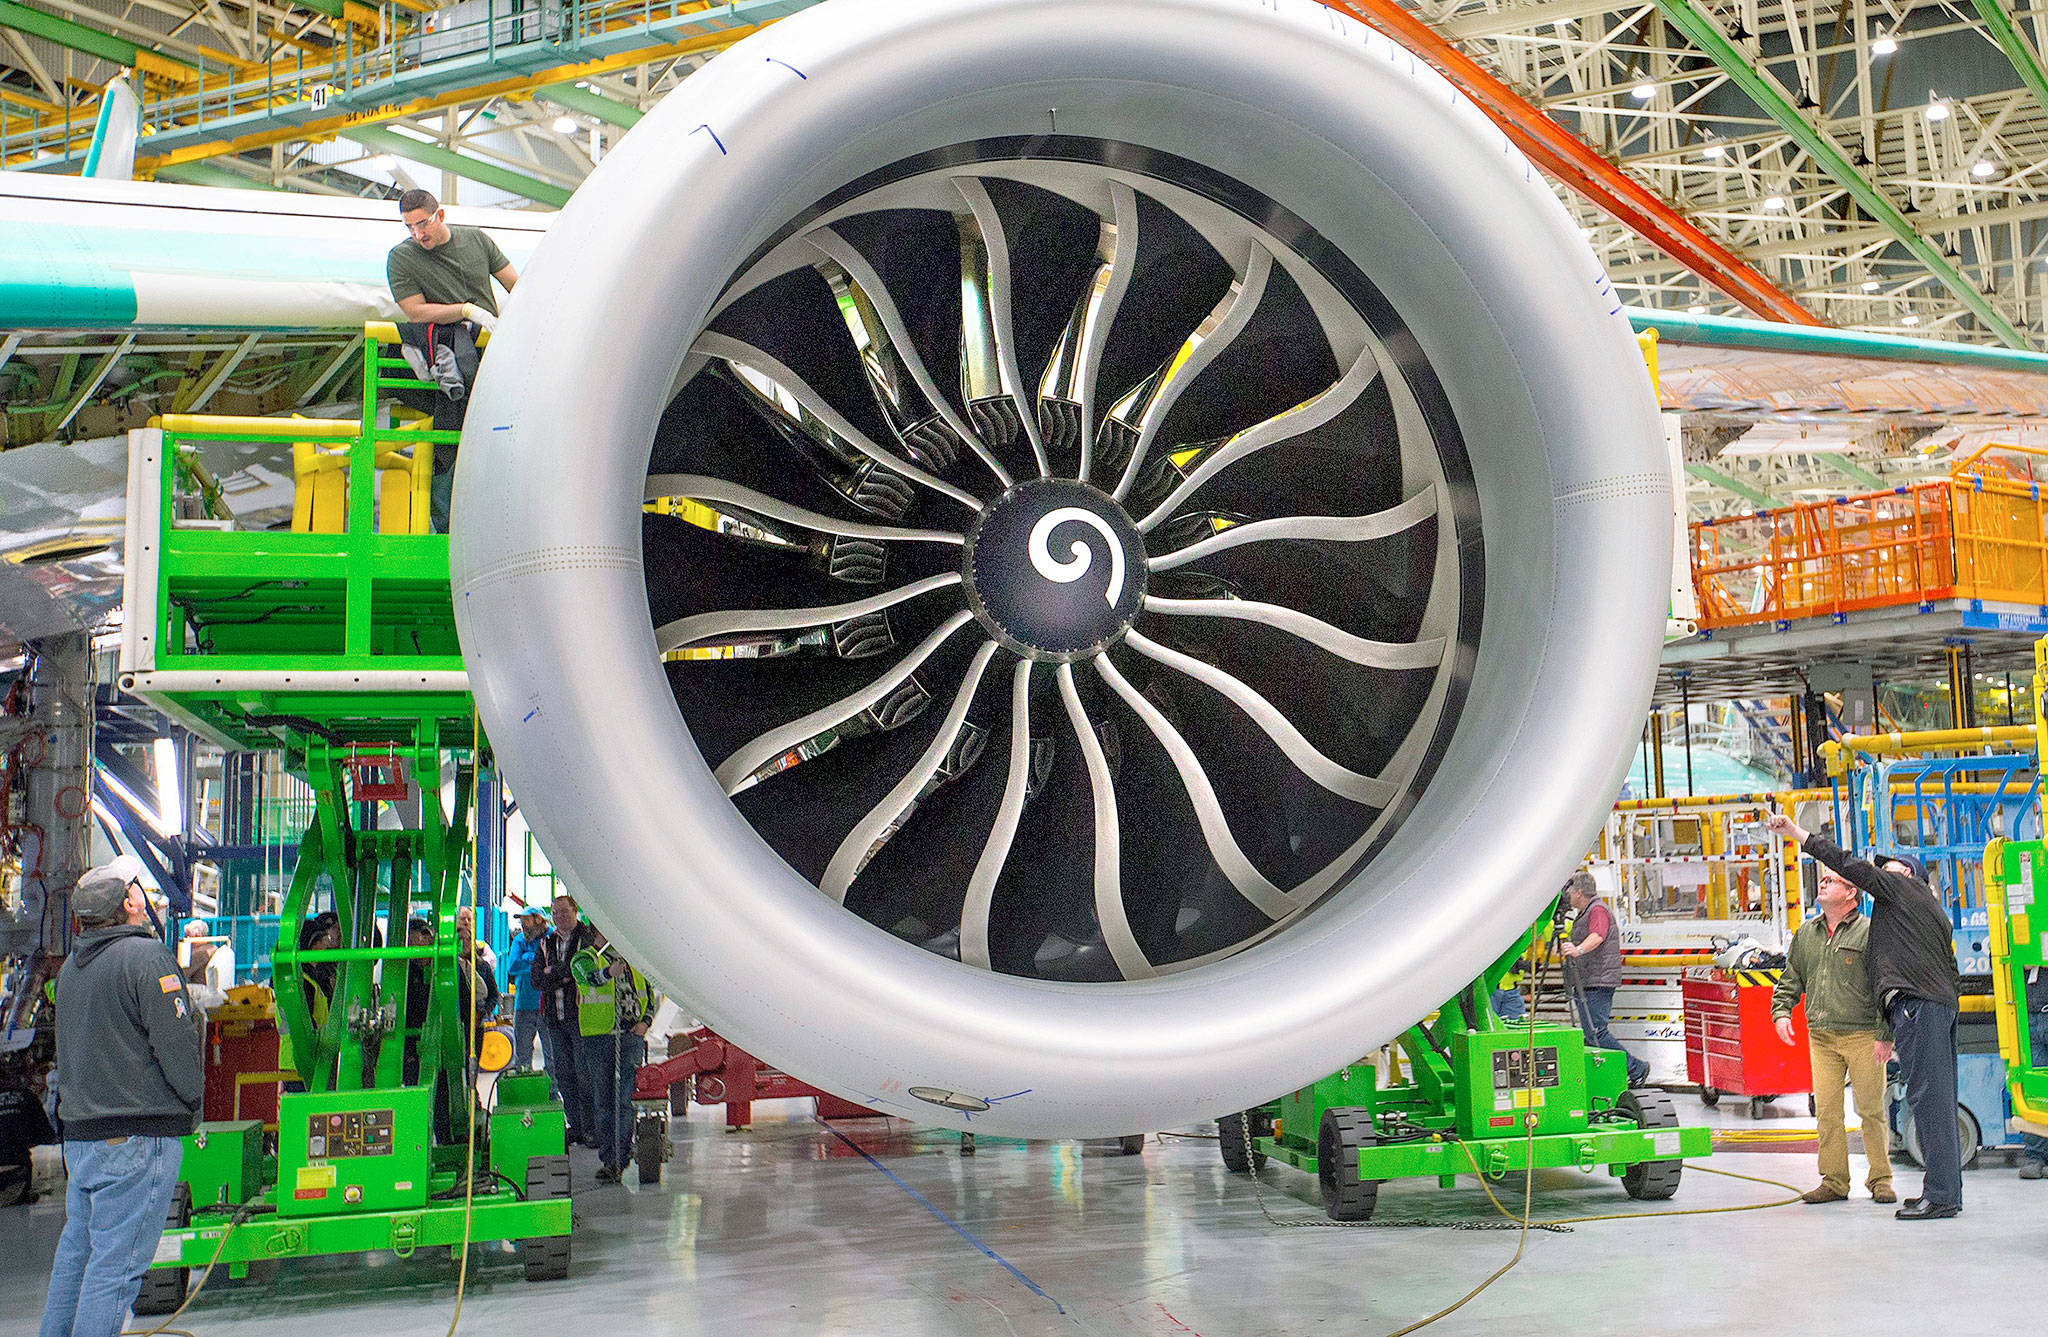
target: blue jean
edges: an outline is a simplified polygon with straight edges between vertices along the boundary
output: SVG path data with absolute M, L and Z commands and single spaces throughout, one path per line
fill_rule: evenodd
M 1623 1053 L 1626 1064 L 1628 1081 L 1631 1086 L 1640 1085 L 1648 1076 L 1648 1065 L 1622 1047 L 1611 1034 L 1611 1017 L 1616 989 L 1609 987 L 1574 988 L 1574 1009 L 1588 1047 L 1612 1050 Z
M 606 1159 L 609 1164 L 622 1168 L 631 1158 L 633 1143 L 633 1101 L 638 1068 L 646 1062 L 647 1045 L 645 1038 L 627 1033 L 617 1036 L 618 1044 L 611 1125 L 611 1154 Z
M 163 1232 L 182 1157 L 181 1139 L 172 1137 L 130 1137 L 108 1141 L 66 1141 L 62 1148 L 67 1171 L 66 1220 L 54 1258 L 39 1337 L 116 1337 L 123 1326 Z
M 1504 1020 L 1521 1020 L 1526 1018 L 1526 1005 L 1519 989 L 1503 988 L 1494 991 L 1491 998 L 1492 1007 L 1497 1016 Z
M 585 1134 L 595 1136 L 594 1128 L 587 1122 L 588 1108 L 580 1078 L 580 1059 L 581 1037 L 576 1021 L 559 1022 L 544 1013 L 541 1031 L 545 1057 L 554 1086 L 563 1105 L 565 1117 L 572 1140 Z
M 1892 1003 L 1887 1015 L 1894 1035 L 1894 1051 L 1906 1084 L 1906 1096 L 1918 1138 L 1924 1170 L 1922 1196 L 1937 1206 L 1961 1206 L 1962 1182 L 1958 1119 L 1956 1036 L 1958 1013 L 1956 1007 L 1921 998 L 1902 998 Z
M 2036 1011 L 2029 1016 L 2031 1060 L 2037 1067 L 2048 1066 L 2048 1012 Z M 2023 1135 L 2022 1158 L 2048 1162 L 2048 1138 L 2032 1134 Z
M 581 1036 L 577 1053 L 579 1089 L 584 1101 L 582 1129 L 595 1140 L 602 1164 L 616 1167 L 616 1122 L 613 1108 L 616 1083 L 616 1037 L 608 1031 L 602 1034 Z
M 541 1037 L 540 1012 L 537 1008 L 514 1012 L 513 1066 L 534 1070 L 533 1058 L 534 1046 Z M 543 1046 L 543 1067 L 545 1064 L 545 1046 Z

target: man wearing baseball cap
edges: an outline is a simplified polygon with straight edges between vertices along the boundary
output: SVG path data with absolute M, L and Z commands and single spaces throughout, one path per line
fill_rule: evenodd
M 56 1030 L 59 1085 L 58 1118 L 68 1179 L 65 1223 L 53 1265 L 39 1337 L 113 1337 L 120 1332 L 163 1232 L 181 1161 L 181 1138 L 195 1128 L 203 1094 L 203 1016 L 190 998 L 175 960 L 149 927 L 138 859 L 126 855 L 87 873 L 72 891 L 71 904 L 79 932 L 56 983 Z
M 542 1023 L 541 996 L 532 979 L 532 965 L 539 943 L 547 933 L 546 912 L 537 905 L 526 905 L 520 913 L 518 931 L 511 938 L 505 964 L 506 984 L 513 996 L 514 1046 L 514 1066 L 531 1067 L 536 1040 L 542 1044 L 545 1067 L 552 1072 L 557 1060 L 549 1050 L 550 1041 Z
M 1933 1220 L 1956 1216 L 1961 1212 L 1962 1186 L 1958 1121 L 1956 1037 L 1959 995 L 1951 922 L 1920 861 L 1908 855 L 1880 855 L 1877 863 L 1851 857 L 1827 837 L 1808 832 L 1784 813 L 1774 813 L 1767 822 L 1771 831 L 1801 844 L 1803 851 L 1871 897 L 1874 906 L 1868 930 L 1867 969 L 1874 998 L 1893 1035 L 1892 1048 L 1900 1065 L 1925 1167 L 1922 1196 L 1910 1198 L 1894 1214 L 1901 1220 Z

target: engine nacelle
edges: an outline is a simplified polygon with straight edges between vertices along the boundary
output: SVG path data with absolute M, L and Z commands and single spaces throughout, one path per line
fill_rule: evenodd
M 1253 1105 L 1354 1061 L 1448 998 L 1505 949 L 1580 858 L 1621 780 L 1651 690 L 1669 588 L 1671 483 L 1646 368 L 1601 268 L 1544 182 L 1483 116 L 1422 63 L 1347 17 L 1288 0 L 829 0 L 735 45 L 659 105 L 593 173 L 542 243 L 493 341 L 466 423 L 452 530 L 457 614 L 477 702 L 503 771 L 554 865 L 640 966 L 735 1042 L 807 1080 L 896 1115 L 991 1132 L 1082 1136 L 1150 1130 Z

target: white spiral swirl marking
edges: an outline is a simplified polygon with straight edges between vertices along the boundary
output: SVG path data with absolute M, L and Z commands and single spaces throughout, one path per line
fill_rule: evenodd
M 1072 521 L 1088 525 L 1103 537 L 1110 552 L 1110 578 L 1104 594 L 1105 601 L 1114 609 L 1123 592 L 1125 577 L 1125 558 L 1122 545 L 1108 523 L 1096 513 L 1080 507 L 1064 506 L 1049 512 L 1038 520 L 1030 533 L 1027 552 L 1031 563 L 1038 574 L 1050 581 L 1065 584 L 1080 579 L 1090 569 L 1093 554 L 1085 543 L 1077 540 L 1070 545 L 1071 558 L 1063 562 L 1052 555 L 1049 544 L 1050 534 L 1060 524 Z

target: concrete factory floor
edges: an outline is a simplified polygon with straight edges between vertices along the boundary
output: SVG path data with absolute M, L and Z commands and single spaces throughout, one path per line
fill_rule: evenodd
M 983 1140 L 977 1157 L 963 1160 L 954 1137 L 878 1121 L 843 1123 L 837 1137 L 788 1102 L 758 1106 L 753 1132 L 727 1136 L 708 1110 L 675 1127 L 676 1156 L 661 1187 L 594 1187 L 591 1153 L 576 1152 L 578 1228 L 571 1280 L 528 1285 L 507 1253 L 476 1251 L 460 1330 L 495 1337 L 649 1337 L 656 1335 L 1132 1334 L 1216 1337 L 1317 1333 L 1386 1334 L 1455 1300 L 1514 1254 L 1513 1231 L 1280 1229 L 1263 1219 L 1248 1182 L 1224 1173 L 1213 1140 L 1156 1139 L 1136 1158 L 1106 1147 Z M 1572 1234 L 1531 1233 L 1523 1263 L 1478 1299 L 1429 1329 L 1430 1334 L 1863 1333 L 1939 1330 L 1976 1337 L 2039 1332 L 2038 1279 L 2048 1246 L 2048 1181 L 2022 1182 L 2001 1156 L 1966 1175 L 1966 1213 L 1954 1221 L 1905 1225 L 1860 1195 L 1846 1204 L 1578 1226 Z M 258 1269 L 238 1284 L 219 1275 L 177 1325 L 201 1337 L 442 1335 L 454 1310 L 454 1268 L 445 1258 L 340 1260 Z M 0 1333 L 32 1333 L 62 1217 L 61 1200 L 0 1212 Z M 1493 1213 L 1469 1177 L 1449 1192 L 1408 1180 L 1381 1191 L 1383 1217 L 1486 1221 Z M 1610 1178 L 1542 1172 L 1534 1196 L 1539 1217 L 1641 1211 Z M 1722 1151 L 1704 1165 L 1806 1187 L 1815 1182 L 1810 1142 Z M 1782 1189 L 1688 1171 L 1673 1207 L 1725 1207 L 1785 1198 Z M 1682 1116 L 1730 1132 L 1811 1130 L 1802 1099 L 1786 1098 L 1762 1124 L 1678 1094 Z M 1263 1177 L 1267 1206 L 1286 1220 L 1321 1220 L 1309 1176 L 1271 1165 Z M 1497 1190 L 1519 1205 L 1518 1178 Z

